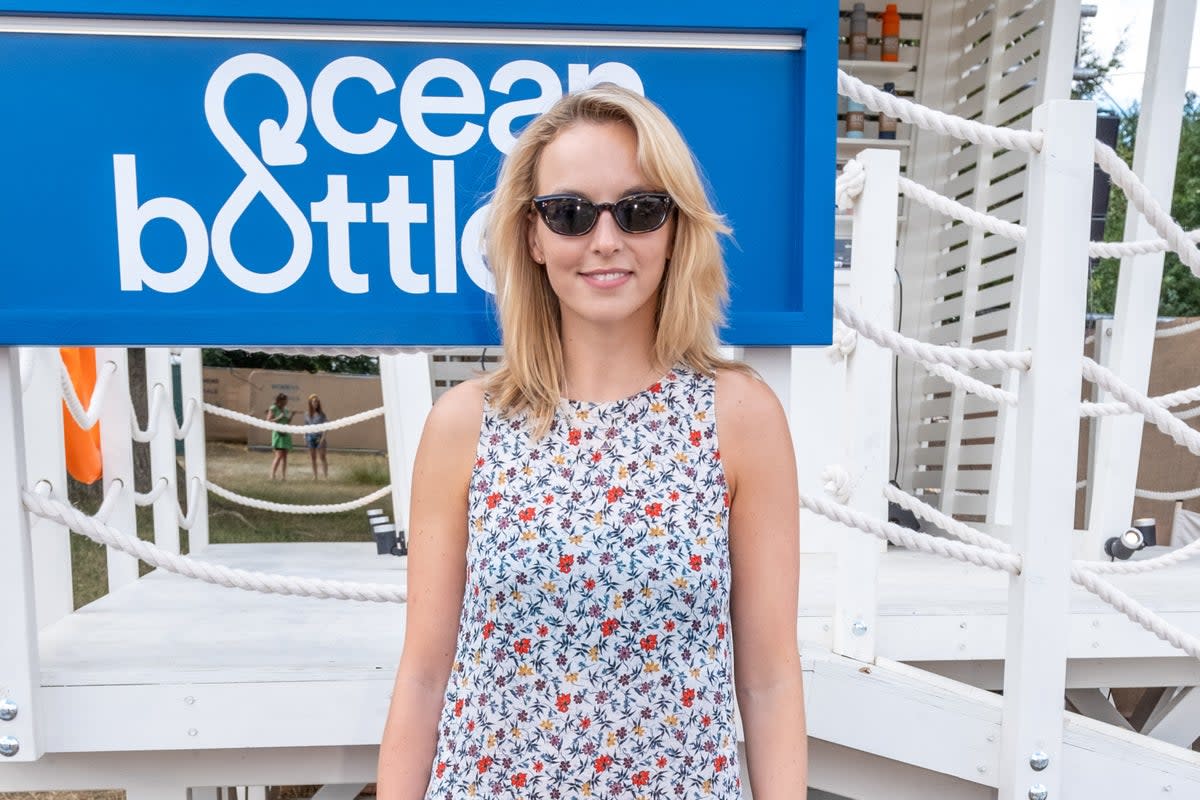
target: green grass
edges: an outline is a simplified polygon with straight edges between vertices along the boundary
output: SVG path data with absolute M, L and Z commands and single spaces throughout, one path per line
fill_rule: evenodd
M 344 502 L 361 497 L 388 482 L 387 459 L 372 453 L 329 453 L 329 479 L 314 480 L 306 450 L 294 450 L 289 457 L 287 481 L 270 479 L 271 453 L 247 451 L 243 446 L 211 442 L 207 449 L 208 476 L 215 484 L 242 495 L 275 502 L 306 505 Z M 252 509 L 209 494 L 209 539 L 213 543 L 373 541 L 366 523 L 365 508 L 336 514 L 288 514 Z M 72 562 L 76 609 L 106 594 L 107 569 L 104 548 L 77 534 L 72 534 Z M 145 540 L 153 540 L 152 510 L 148 508 L 138 508 L 138 535 Z M 374 504 L 394 519 L 390 501 L 386 498 Z M 181 531 L 183 553 L 187 551 L 187 534 Z M 94 511 L 86 501 L 78 503 L 86 511 Z M 150 570 L 144 563 L 141 567 L 142 574 Z

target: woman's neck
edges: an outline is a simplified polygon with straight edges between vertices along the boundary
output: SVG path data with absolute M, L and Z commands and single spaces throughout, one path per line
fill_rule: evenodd
M 562 337 L 564 372 L 564 394 L 568 399 L 598 402 L 605 402 L 625 398 L 644 389 L 658 379 L 669 365 L 657 364 L 654 355 L 654 329 L 636 325 L 608 326 L 576 324 L 564 326 Z

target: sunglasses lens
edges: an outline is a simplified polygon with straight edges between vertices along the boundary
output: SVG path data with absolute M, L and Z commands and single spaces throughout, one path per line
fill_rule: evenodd
M 620 227 L 631 233 L 649 232 L 655 230 L 664 224 L 671 206 L 671 201 L 668 196 L 656 194 L 643 194 L 624 198 L 615 205 L 613 212 Z
M 593 204 L 581 198 L 554 198 L 539 202 L 539 210 L 548 228 L 557 234 L 574 236 L 586 233 L 594 224 L 597 212 Z

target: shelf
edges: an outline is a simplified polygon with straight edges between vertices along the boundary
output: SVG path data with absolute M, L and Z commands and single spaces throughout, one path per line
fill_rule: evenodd
M 896 82 L 897 78 L 913 70 L 916 65 L 910 62 L 892 62 L 865 60 L 857 60 L 839 59 L 838 63 L 839 69 L 871 85 L 880 86 L 886 82 Z
M 905 163 L 904 153 L 910 145 L 910 139 L 885 139 L 837 137 L 836 142 L 836 155 L 838 163 L 843 163 L 851 159 L 861 151 L 867 149 L 879 149 L 898 150 L 902 152 L 901 162 Z

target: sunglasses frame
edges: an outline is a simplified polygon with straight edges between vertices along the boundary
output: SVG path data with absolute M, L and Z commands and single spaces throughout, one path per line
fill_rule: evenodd
M 627 234 L 633 235 L 653 232 L 663 227 L 677 207 L 672 197 L 664 192 L 636 192 L 612 202 L 596 203 L 574 194 L 556 194 L 536 196 L 530 201 L 549 230 L 557 235 L 568 236 L 585 236 L 594 229 L 604 211 L 609 211 L 618 227 Z M 590 205 L 595 209 L 595 217 L 588 228 L 578 233 L 563 233 L 551 226 L 547 218 L 544 203 L 554 200 L 574 200 Z M 627 201 L 643 197 L 648 197 L 665 200 L 667 208 L 662 220 L 652 228 L 636 231 L 629 230 L 622 224 L 615 212 L 616 206 Z

